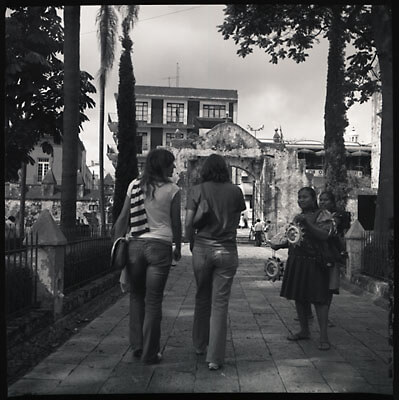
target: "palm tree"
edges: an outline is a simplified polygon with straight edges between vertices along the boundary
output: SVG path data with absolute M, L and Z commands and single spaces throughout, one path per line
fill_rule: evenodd
M 135 86 L 135 80 L 131 56 L 133 44 L 129 34 L 138 16 L 139 5 L 133 5 L 131 6 L 123 6 L 119 9 L 123 17 L 121 42 L 122 46 L 122 53 L 120 58 L 119 73 L 119 81 L 117 105 L 118 115 L 118 156 L 115 174 L 115 188 L 113 206 L 113 220 L 116 220 L 122 208 L 126 191 L 129 183 L 132 179 L 136 178 L 138 174 L 136 136 L 136 127 Z
M 115 46 L 117 35 L 117 28 L 118 18 L 114 6 L 102 5 L 99 10 L 96 20 L 98 27 L 97 35 L 100 43 L 101 59 L 101 63 L 99 72 L 100 90 L 100 114 L 99 137 L 99 179 L 100 183 L 99 187 L 100 195 L 100 217 L 101 229 L 104 229 L 105 225 L 105 211 L 104 180 L 104 117 L 105 111 L 104 107 L 105 103 L 105 92 L 107 77 L 112 68 L 115 55 Z
M 76 218 L 76 200 L 77 188 L 76 184 L 77 174 L 77 154 L 79 123 L 79 109 L 80 83 L 80 48 L 79 44 L 80 36 L 80 6 L 65 6 L 64 9 L 64 108 L 63 125 L 63 147 L 62 170 L 61 211 L 61 226 L 64 228 L 71 228 L 75 226 Z

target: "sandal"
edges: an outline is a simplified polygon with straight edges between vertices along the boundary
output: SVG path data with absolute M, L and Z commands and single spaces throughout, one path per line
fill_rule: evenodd
M 320 342 L 318 348 L 319 350 L 324 351 L 330 350 L 331 346 L 329 342 Z
M 310 339 L 310 336 L 308 335 L 303 335 L 300 333 L 295 333 L 288 336 L 287 335 L 287 340 L 291 341 L 308 340 Z

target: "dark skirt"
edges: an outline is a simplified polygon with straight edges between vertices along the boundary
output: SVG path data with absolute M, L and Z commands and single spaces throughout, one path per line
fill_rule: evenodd
M 311 257 L 294 255 L 289 255 L 287 260 L 282 283 L 280 295 L 290 300 L 294 300 L 302 302 L 319 303 L 325 304 L 328 303 L 329 293 L 329 273 L 328 268 L 315 258 Z

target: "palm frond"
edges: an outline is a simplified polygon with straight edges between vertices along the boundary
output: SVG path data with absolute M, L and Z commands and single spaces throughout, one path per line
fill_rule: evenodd
M 98 73 L 100 79 L 105 81 L 108 74 L 112 68 L 115 56 L 115 44 L 117 39 L 118 29 L 118 17 L 113 6 L 102 5 L 99 10 L 96 18 L 96 22 L 98 25 L 97 34 L 99 42 L 101 55 L 101 64 Z

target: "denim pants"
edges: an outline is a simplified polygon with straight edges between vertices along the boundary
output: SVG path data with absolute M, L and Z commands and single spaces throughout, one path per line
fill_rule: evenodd
M 208 345 L 206 361 L 222 365 L 224 361 L 227 331 L 227 321 L 228 305 L 234 276 L 238 266 L 238 256 L 236 248 L 206 247 L 198 246 L 194 245 L 192 254 L 194 272 L 197 288 L 195 300 L 195 305 L 193 329 L 192 335 L 194 348 L 203 353 Z
M 172 260 L 172 246 L 168 243 L 150 239 L 134 239 L 129 241 L 128 251 L 129 255 L 128 270 L 130 285 L 130 309 L 129 340 L 133 351 L 141 349 L 143 351 L 141 359 L 144 362 L 151 362 L 156 360 L 157 354 L 160 350 L 160 343 L 163 295 Z

